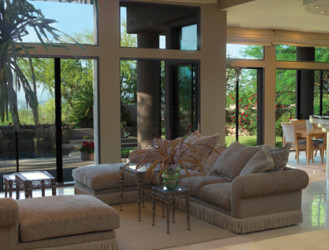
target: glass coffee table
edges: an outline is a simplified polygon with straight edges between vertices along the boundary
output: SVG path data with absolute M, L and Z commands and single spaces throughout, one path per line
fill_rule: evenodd
M 52 195 L 55 196 L 56 194 L 56 182 L 55 177 L 54 177 L 46 171 L 33 171 L 31 172 L 23 172 L 15 173 L 16 187 L 19 191 L 19 189 L 23 189 L 25 192 L 25 198 L 32 198 L 32 190 L 37 188 L 41 188 L 42 194 L 42 196 L 45 196 L 45 188 L 49 188 L 49 186 L 52 190 Z M 18 195 L 17 199 L 19 199 L 19 192 L 16 194 Z
M 183 196 L 185 197 L 185 203 L 187 218 L 187 230 L 190 230 L 190 220 L 189 201 L 190 197 L 189 196 L 189 190 L 186 188 L 182 187 L 178 187 L 174 190 L 170 190 L 162 186 L 152 186 L 152 194 L 151 192 L 152 200 L 152 210 L 153 222 L 152 224 L 154 227 L 155 223 L 155 218 L 156 202 L 157 200 L 161 202 L 166 207 L 167 227 L 167 234 L 169 234 L 170 214 L 170 210 L 172 210 L 172 222 L 175 223 L 175 209 L 174 205 L 176 197 Z M 164 206 L 163 208 L 163 218 L 164 216 Z

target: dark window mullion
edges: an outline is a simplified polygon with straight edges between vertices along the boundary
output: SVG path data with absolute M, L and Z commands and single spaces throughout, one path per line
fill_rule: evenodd
M 55 80 L 55 116 L 56 138 L 56 161 L 57 169 L 56 167 L 57 173 L 57 182 L 62 183 L 63 183 L 63 172 L 62 151 L 62 132 L 61 123 L 62 125 L 61 116 L 61 67 L 60 58 L 55 58 L 54 62 Z

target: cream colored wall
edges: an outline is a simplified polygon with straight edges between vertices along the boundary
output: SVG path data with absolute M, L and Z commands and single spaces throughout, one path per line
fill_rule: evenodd
M 226 89 L 226 12 L 221 11 L 213 6 L 203 6 L 201 10 L 201 73 L 201 88 L 200 92 L 201 110 L 200 114 L 201 126 L 201 134 L 210 135 L 217 132 L 220 135 L 219 144 L 225 144 L 225 111 Z

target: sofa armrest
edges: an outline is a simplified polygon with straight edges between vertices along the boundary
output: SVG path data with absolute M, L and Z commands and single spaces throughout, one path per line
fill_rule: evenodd
M 0 228 L 6 227 L 10 227 L 18 225 L 19 215 L 18 205 L 16 201 L 12 199 L 8 198 L 1 198 L 0 201 Z
M 3 249 L 16 249 L 16 247 L 18 243 L 18 237 L 19 231 L 18 233 L 19 221 L 19 210 L 18 205 L 15 200 L 8 198 L 0 198 L 0 248 Z
M 302 190 L 304 188 L 308 185 L 309 179 L 307 173 L 304 171 L 296 169 L 284 169 L 286 170 L 267 173 L 250 174 L 250 175 L 236 177 L 232 182 L 231 193 L 231 198 L 247 198 L 284 193 L 288 193 Z

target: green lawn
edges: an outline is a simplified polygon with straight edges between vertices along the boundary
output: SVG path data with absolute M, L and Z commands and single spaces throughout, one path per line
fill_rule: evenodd
M 240 136 L 239 138 L 239 142 L 244 145 L 251 146 L 256 146 L 257 144 L 257 140 L 256 136 Z M 128 147 L 126 148 L 122 148 L 121 151 L 122 158 L 127 158 L 131 150 L 135 150 L 138 148 L 136 147 Z M 233 142 L 235 141 L 235 136 L 226 136 L 225 139 L 225 145 L 228 146 Z M 280 137 L 276 137 L 276 147 L 282 147 L 282 138 Z
M 257 137 L 255 136 L 239 136 L 239 142 L 244 145 L 251 146 L 256 146 L 257 144 Z M 225 139 L 225 145 L 228 146 L 233 142 L 235 141 L 235 136 L 226 136 Z M 276 147 L 282 147 L 282 137 L 276 137 Z

